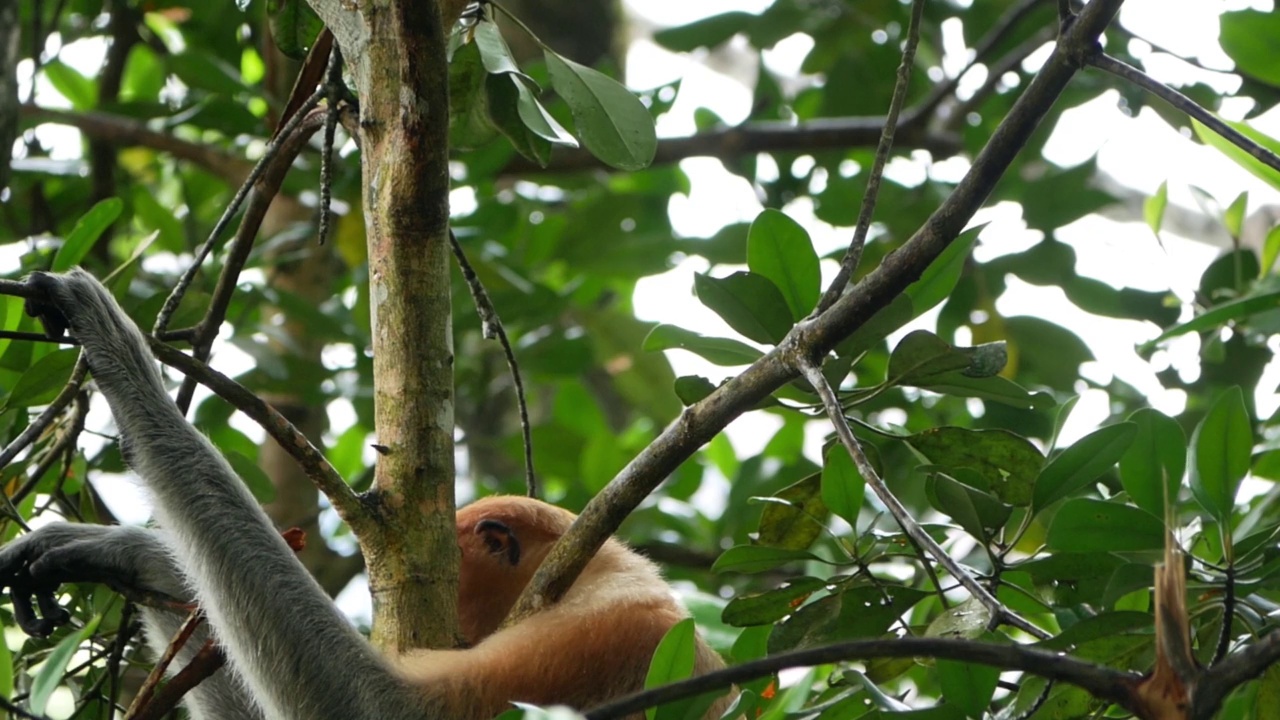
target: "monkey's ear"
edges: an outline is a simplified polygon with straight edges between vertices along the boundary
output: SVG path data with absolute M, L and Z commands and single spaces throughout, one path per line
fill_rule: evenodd
M 486 518 L 481 520 L 475 525 L 474 532 L 481 537 L 492 555 L 499 556 L 513 567 L 519 564 L 521 552 L 520 544 L 518 539 L 510 527 L 500 521 Z

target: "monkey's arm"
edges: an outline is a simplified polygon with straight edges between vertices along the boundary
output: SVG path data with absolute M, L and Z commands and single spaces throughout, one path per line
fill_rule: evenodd
M 158 658 L 188 613 L 182 610 L 164 608 L 165 603 L 188 603 L 191 597 L 159 534 L 141 528 L 62 523 L 43 526 L 0 547 L 0 587 L 10 587 L 18 625 L 31 635 L 46 636 L 66 613 L 56 606 L 56 592 L 60 584 L 82 582 L 104 583 L 139 602 L 148 645 Z M 232 677 L 225 667 L 203 681 L 185 697 L 193 720 L 262 720 L 261 714 Z M 198 630 L 179 654 L 172 668 L 183 668 L 208 635 Z M 44 615 L 38 619 L 30 609 L 34 598 Z
M 414 686 L 427 688 L 447 709 L 448 715 L 460 717 L 489 717 L 509 708 L 512 700 L 544 705 L 564 704 L 586 710 L 608 700 L 642 689 L 652 655 L 666 631 L 686 615 L 668 595 L 629 603 L 594 606 L 589 603 L 555 606 L 490 636 L 471 649 L 459 650 L 414 651 L 401 656 L 396 663 L 399 673 Z M 718 655 L 699 639 L 695 675 L 724 667 Z M 726 697 L 705 717 L 718 717 L 730 698 Z
M 142 334 L 96 278 L 75 269 L 64 276 L 36 273 L 28 280 L 45 298 L 28 304 L 28 311 L 40 316 L 52 331 L 60 324 L 70 328 L 82 346 L 94 378 L 110 404 L 118 427 L 124 456 L 153 493 L 157 514 L 171 547 L 234 671 L 240 675 L 268 717 L 281 720 L 392 719 L 421 716 L 424 710 L 307 573 L 223 457 L 186 420 L 167 394 Z

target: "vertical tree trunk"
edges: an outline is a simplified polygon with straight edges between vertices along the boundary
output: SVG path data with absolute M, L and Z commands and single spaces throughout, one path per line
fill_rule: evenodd
M 448 228 L 448 107 L 445 32 L 436 3 L 413 0 L 394 1 L 362 4 L 360 12 L 366 37 L 365 54 L 355 65 L 361 112 L 364 195 L 371 294 L 377 435 L 381 450 L 374 481 L 384 531 L 364 545 L 374 603 L 373 641 L 391 651 L 420 647 L 443 647 L 457 644 L 457 553 L 454 523 L 453 365 Z

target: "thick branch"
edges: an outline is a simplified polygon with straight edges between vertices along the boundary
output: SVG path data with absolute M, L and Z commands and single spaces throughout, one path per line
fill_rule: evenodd
M 1093 0 L 1070 26 L 1040 72 L 1029 85 L 956 188 L 915 235 L 827 311 L 805 327 L 794 330 L 781 347 L 775 349 L 700 402 L 692 406 L 622 470 L 586 507 L 565 538 L 556 546 L 524 592 L 507 622 L 511 623 L 562 597 L 595 551 L 667 475 L 732 421 L 798 373 L 782 359 L 797 352 L 818 359 L 906 289 L 954 239 L 981 205 L 1096 44 L 1097 38 L 1118 10 L 1122 0 Z

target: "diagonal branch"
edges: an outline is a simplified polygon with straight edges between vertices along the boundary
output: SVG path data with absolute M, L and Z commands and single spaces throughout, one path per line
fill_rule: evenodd
M 277 410 L 237 382 L 200 361 L 153 338 L 149 338 L 152 352 L 163 363 L 185 374 L 188 379 L 203 384 L 224 400 L 259 424 L 278 444 L 298 462 L 320 491 L 324 493 L 340 517 L 358 534 L 369 521 L 368 513 L 359 497 L 332 466 L 321 452 Z
M 1130 82 L 1173 106 L 1211 129 L 1216 133 L 1271 169 L 1280 172 L 1280 157 L 1260 145 L 1237 130 L 1181 92 L 1156 80 L 1140 70 L 1108 55 L 1099 53 L 1090 58 L 1090 64 L 1098 68 Z
M 817 391 L 840 440 L 852 458 L 858 471 L 908 536 L 918 545 L 922 547 L 976 599 L 991 613 L 993 624 L 1008 624 L 1041 639 L 1048 638 L 1049 634 L 1015 613 L 1004 605 L 951 557 L 916 521 L 889 489 L 871 464 L 853 433 L 844 415 L 839 399 L 818 366 L 803 356 L 794 359 L 803 376 Z
M 946 249 L 976 212 L 1097 43 L 1097 39 L 1117 12 L 1123 0 L 1092 0 L 1064 32 L 1048 60 L 1017 101 L 956 188 L 909 241 L 888 256 L 824 314 L 794 331 L 777 347 L 701 401 L 687 408 L 682 415 L 623 469 L 586 507 L 564 538 L 554 548 L 523 593 L 505 624 L 509 625 L 558 600 L 571 585 L 593 554 L 650 492 L 685 460 L 734 420 L 798 373 L 784 358 L 800 353 L 813 358 L 821 357 L 905 290 Z

